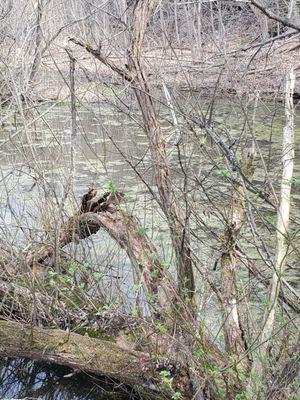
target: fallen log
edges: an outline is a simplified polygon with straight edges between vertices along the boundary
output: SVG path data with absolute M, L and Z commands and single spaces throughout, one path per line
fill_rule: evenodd
M 157 363 L 157 359 L 149 354 L 121 347 L 112 342 L 93 338 L 55 329 L 44 329 L 21 324 L 16 322 L 0 320 L 0 356 L 21 357 L 67 366 L 76 370 L 84 371 L 98 375 L 109 377 L 130 386 L 146 399 L 170 399 L 174 392 L 167 383 L 162 380 L 160 375 L 161 367 Z

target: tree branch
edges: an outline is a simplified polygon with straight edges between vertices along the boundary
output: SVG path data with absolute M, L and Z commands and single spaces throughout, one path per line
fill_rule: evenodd
M 130 71 L 125 68 L 122 68 L 118 66 L 106 57 L 101 54 L 101 49 L 96 49 L 94 48 L 90 45 L 82 40 L 75 37 L 69 37 L 69 41 L 73 42 L 74 44 L 78 45 L 83 48 L 89 53 L 91 54 L 97 59 L 109 68 L 118 74 L 126 80 L 131 82 L 133 79 L 133 75 L 132 77 Z

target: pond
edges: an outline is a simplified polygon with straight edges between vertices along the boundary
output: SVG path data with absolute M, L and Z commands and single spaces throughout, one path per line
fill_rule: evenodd
M 115 103 L 104 102 L 80 105 L 77 116 L 78 127 L 76 147 L 74 180 L 71 189 L 67 183 L 71 176 L 70 153 L 71 134 L 70 129 L 70 113 L 67 105 L 42 105 L 4 124 L 0 130 L 0 218 L 2 225 L 0 241 L 17 250 L 29 242 L 39 242 L 45 239 L 45 233 L 53 228 L 58 210 L 65 217 L 73 213 L 82 195 L 92 186 L 104 193 L 111 184 L 130 195 L 129 208 L 141 219 L 163 258 L 170 259 L 169 241 L 163 216 L 154 203 L 146 185 L 153 186 L 153 174 L 147 140 L 140 126 L 140 115 L 134 112 L 131 118 L 121 113 Z M 1 358 L 0 363 L 0 398 L 7 399 L 17 398 L 60 399 L 130 399 L 134 394 L 125 391 L 113 395 L 104 381 L 82 374 L 66 377 L 69 373 L 66 369 L 21 359 L 15 360 Z M 75 261 L 88 263 L 92 274 L 101 272 L 105 278 L 102 285 L 110 304 L 121 304 L 129 310 L 134 299 L 132 274 L 128 258 L 108 236 L 105 232 L 100 232 L 95 236 L 77 245 L 68 246 L 67 251 Z M 271 177 L 277 189 L 280 178 L 281 135 L 285 120 L 282 104 L 262 101 L 257 110 L 253 129 Z M 216 103 L 216 110 L 214 116 L 215 126 L 230 134 L 235 141 L 247 142 L 247 121 L 250 117 L 237 101 L 219 99 Z M 190 172 L 198 177 L 204 176 L 209 170 L 208 162 L 192 141 L 186 148 L 185 160 L 189 160 Z M 202 228 L 196 249 L 203 263 L 213 266 L 217 254 L 217 243 L 206 234 Z M 214 196 L 219 195 L 216 205 L 228 203 L 228 185 L 224 175 L 213 172 L 206 180 L 206 186 Z M 198 192 L 199 212 L 203 221 L 217 229 L 224 229 L 219 220 L 209 215 L 205 198 Z M 160 113 L 164 134 L 167 139 L 173 132 L 169 110 L 161 106 Z M 176 184 L 181 178 L 176 152 L 172 150 L 168 156 Z M 265 176 L 261 161 L 257 161 L 254 184 L 264 188 Z M 251 241 L 246 233 L 243 238 L 246 247 L 256 257 Z M 293 192 L 293 205 L 299 205 L 299 189 L 296 185 Z M 300 142 L 299 122 L 300 116 L 297 112 L 296 124 L 297 150 Z M 299 279 L 291 267 L 289 271 L 289 282 L 294 283 Z M 299 177 L 300 151 L 296 155 L 295 177 Z M 138 179 L 131 165 L 142 175 L 147 185 Z M 265 240 L 270 244 L 273 240 L 270 234 Z M 265 205 L 265 213 L 272 213 Z M 218 331 L 218 318 L 214 327 Z M 70 197 L 65 199 L 66 191 Z

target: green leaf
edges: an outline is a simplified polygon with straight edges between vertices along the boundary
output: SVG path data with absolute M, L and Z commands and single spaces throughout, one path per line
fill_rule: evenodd
M 273 224 L 276 222 L 277 216 L 276 214 L 270 214 L 264 217 L 264 218 L 268 223 Z
M 125 192 L 125 197 L 126 201 L 131 201 L 132 200 L 132 196 L 131 192 Z
M 95 313 L 96 317 L 97 316 L 103 315 L 102 314 L 104 310 L 104 307 L 103 306 L 99 306 L 97 309 L 97 311 Z
M 172 400 L 178 400 L 182 398 L 182 396 L 181 392 L 175 392 L 172 396 Z
M 162 333 L 166 333 L 167 329 L 166 328 L 163 324 L 159 322 L 159 323 L 156 324 L 155 327 L 158 331 Z
M 200 146 L 201 146 L 205 145 L 206 141 L 206 135 L 201 135 L 198 140 L 199 140 L 199 142 Z
M 169 269 L 170 265 L 170 263 L 168 261 L 164 260 L 163 260 L 161 264 L 162 264 L 162 265 L 165 270 Z
M 159 271 L 160 270 L 156 269 L 152 271 L 151 274 L 151 275 L 153 279 L 157 279 Z
M 217 157 L 213 158 L 213 160 L 215 163 L 219 163 L 219 162 L 223 161 L 223 157 L 219 156 L 221 157 Z
M 166 379 L 170 378 L 170 372 L 166 370 L 162 370 L 160 373 L 160 377 L 163 378 L 168 378 Z
M 75 273 L 78 269 L 78 265 L 75 263 L 71 263 L 69 266 L 68 270 L 69 274 L 74 275 Z
M 266 299 L 263 299 L 262 304 L 262 306 L 264 309 L 268 309 L 270 305 L 270 302 L 268 298 L 264 298 Z
M 220 369 L 216 368 L 215 369 L 211 369 L 210 371 L 210 375 L 216 379 L 220 378 L 222 375 Z
M 156 260 L 158 259 L 158 256 L 156 252 L 152 252 L 150 255 L 150 258 L 155 261 Z
M 139 227 L 136 231 L 137 234 L 141 237 L 145 236 L 146 232 L 146 228 L 142 227 Z
M 101 280 L 103 278 L 104 274 L 100 272 L 94 272 L 93 275 L 96 280 Z
M 81 269 L 84 273 L 85 272 L 90 268 L 89 264 L 85 263 L 81 265 Z
M 291 181 L 292 184 L 296 186 L 300 186 L 300 178 L 292 178 Z
M 145 295 L 147 299 L 149 302 L 153 302 L 155 300 L 156 296 L 150 292 L 146 292 Z
M 116 185 L 114 181 L 115 180 L 109 180 L 108 183 L 107 188 L 110 193 L 115 193 L 116 191 Z
M 63 284 L 67 283 L 67 278 L 66 277 L 61 275 L 60 277 L 59 275 L 59 281 Z
M 135 307 L 132 312 L 133 317 L 137 318 L 139 316 L 139 312 L 137 307 Z
M 230 176 L 230 171 L 226 169 L 220 169 L 218 172 L 221 176 L 226 177 L 226 178 Z
M 250 193 L 249 196 L 249 200 L 254 202 L 255 201 L 259 198 L 259 194 L 257 193 Z
M 138 292 L 141 290 L 142 286 L 141 284 L 137 284 L 133 285 L 133 291 L 137 293 Z

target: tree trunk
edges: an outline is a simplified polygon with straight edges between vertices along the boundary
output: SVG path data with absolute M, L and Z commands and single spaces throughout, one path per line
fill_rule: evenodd
M 84 48 L 95 57 L 122 77 L 130 82 L 137 98 L 140 109 L 142 113 L 145 131 L 147 135 L 155 173 L 155 179 L 161 202 L 161 206 L 169 224 L 174 251 L 176 256 L 178 284 L 179 293 L 184 300 L 187 297 L 192 300 L 195 288 L 193 267 L 190 255 L 189 240 L 188 236 L 185 230 L 186 222 L 186 217 L 180 206 L 178 199 L 174 192 L 171 182 L 172 180 L 166 154 L 166 145 L 163 136 L 150 89 L 147 80 L 146 74 L 142 65 L 141 58 L 142 47 L 147 25 L 156 8 L 159 4 L 159 0 L 138 0 L 135 5 L 133 13 L 132 26 L 130 32 L 130 45 L 128 51 L 128 65 L 125 69 L 116 65 L 107 58 L 103 56 L 100 52 L 81 40 L 74 38 L 69 39 Z
M 35 37 L 35 44 L 34 57 L 33 61 L 29 78 L 29 84 L 32 84 L 37 73 L 41 62 L 41 57 L 42 55 L 41 50 L 42 36 L 43 36 L 42 32 L 41 25 L 43 14 L 43 4 L 42 0 L 38 0 L 36 4 L 36 11 L 37 15 L 36 16 Z
M 294 71 L 290 69 L 286 78 L 285 108 L 286 118 L 286 125 L 283 132 L 282 165 L 282 176 L 280 202 L 277 214 L 277 246 L 274 267 L 274 272 L 271 280 L 271 284 L 269 296 L 268 306 L 264 316 L 264 322 L 260 337 L 261 344 L 258 355 L 253 363 L 252 372 L 252 376 L 258 376 L 256 380 L 250 380 L 249 391 L 253 388 L 258 389 L 263 379 L 263 374 L 265 369 L 264 360 L 267 353 L 275 322 L 275 315 L 280 291 L 281 283 L 285 268 L 287 255 L 289 247 L 288 238 L 288 234 L 291 194 L 291 190 L 294 162 L 294 148 L 295 144 L 294 135 L 294 115 L 293 96 L 295 84 L 295 76 Z
M 247 349 L 240 317 L 239 302 L 236 285 L 237 260 L 236 249 L 236 245 L 238 237 L 244 221 L 245 209 L 245 191 L 243 183 L 239 183 L 234 186 L 233 190 L 231 206 L 225 234 L 225 248 L 221 257 L 221 272 L 222 280 L 221 289 L 225 314 L 224 328 L 226 348 L 228 352 L 236 357 L 236 361 L 241 358 L 240 366 L 246 370 L 249 366 L 249 362 L 248 358 L 243 356 Z M 254 155 L 252 152 L 248 152 L 245 156 L 241 163 L 241 171 L 246 178 L 251 182 L 254 172 L 254 168 L 252 164 Z

